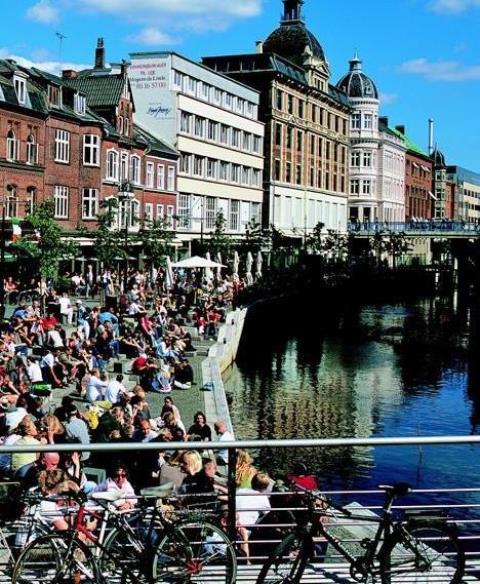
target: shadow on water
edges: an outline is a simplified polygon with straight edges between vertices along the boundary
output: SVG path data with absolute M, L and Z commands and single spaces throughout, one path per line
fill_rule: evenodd
M 453 299 L 431 298 L 402 302 L 359 305 L 353 303 L 337 308 L 262 304 L 250 312 L 237 361 L 226 382 L 236 434 L 240 438 L 353 437 L 437 435 L 466 435 L 477 432 L 480 415 L 480 369 L 477 358 L 478 332 L 471 327 L 472 314 L 468 296 Z M 274 476 L 285 475 L 297 461 L 307 461 L 310 470 L 318 474 L 325 489 L 371 488 L 384 481 L 406 480 L 418 487 L 471 486 L 477 482 L 477 447 L 451 446 L 447 447 L 357 448 L 270 451 L 263 449 L 257 456 L 258 464 Z

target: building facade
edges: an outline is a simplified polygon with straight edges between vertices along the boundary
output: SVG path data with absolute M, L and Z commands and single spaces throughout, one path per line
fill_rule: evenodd
M 432 218 L 432 206 L 433 201 L 432 184 L 433 176 L 432 171 L 433 167 L 431 158 L 406 135 L 405 126 L 396 126 L 395 130 L 403 139 L 407 148 L 406 157 L 405 184 L 405 217 L 406 221 L 429 220 Z
M 127 220 L 133 229 L 140 229 L 144 217 L 154 218 L 156 210 L 175 215 L 177 152 L 132 123 L 133 104 L 126 75 L 109 78 L 97 97 L 80 83 L 80 72 L 66 71 L 63 79 L 34 68 L 25 68 L 10 60 L 2 60 L 0 64 L 0 138 L 0 170 L 2 177 L 6 217 L 24 217 L 38 203 L 48 199 L 53 200 L 55 218 L 66 232 L 72 233 L 81 228 L 92 231 L 97 225 L 97 215 L 105 198 L 117 195 L 126 181 L 130 182 L 133 199 L 128 209 L 125 203 L 121 205 L 119 222 L 124 225 Z M 112 106 L 112 118 L 108 120 L 95 111 L 102 92 L 118 97 L 117 104 L 129 102 L 128 131 L 119 131 L 116 106 Z M 169 183 L 152 182 L 149 177 L 152 164 L 155 169 L 162 166 L 164 176 L 168 177 L 168 167 L 175 169 Z
M 455 219 L 460 221 L 480 223 L 480 174 L 466 169 L 459 166 L 449 166 L 446 167 L 446 176 L 447 180 L 454 185 L 455 215 Z
M 219 212 L 224 216 L 226 233 L 242 236 L 250 222 L 260 223 L 261 219 L 264 124 L 258 121 L 259 94 L 254 90 L 175 53 L 132 53 L 128 75 L 137 107 L 136 119 L 151 132 L 172 144 L 180 153 L 178 180 L 177 234 L 185 239 L 200 238 L 212 232 Z
M 350 70 L 337 84 L 337 88 L 346 94 L 351 107 L 350 142 L 351 150 L 350 154 L 349 219 L 353 221 L 368 222 L 376 221 L 385 222 L 403 222 L 405 218 L 405 145 L 402 137 L 390 129 L 387 118 L 379 116 L 380 101 L 376 84 L 362 71 L 362 62 L 357 55 L 350 61 Z
M 432 218 L 439 220 L 452 220 L 459 217 L 456 211 L 458 204 L 455 198 L 456 195 L 454 183 L 448 179 L 447 172 L 447 167 L 443 153 L 439 150 L 436 147 L 431 156 L 433 167 L 433 200 Z
M 203 57 L 203 63 L 215 71 L 223 73 L 252 87 L 260 92 L 260 119 L 265 122 L 264 222 L 264 226 L 274 226 L 290 236 L 303 238 L 319 223 L 323 223 L 327 228 L 342 231 L 346 230 L 347 216 L 350 107 L 345 95 L 330 84 L 330 70 L 323 48 L 313 34 L 306 28 L 302 12 L 303 0 L 284 0 L 284 13 L 279 27 L 272 32 L 264 42 L 257 44 L 257 52 L 253 54 L 210 57 Z

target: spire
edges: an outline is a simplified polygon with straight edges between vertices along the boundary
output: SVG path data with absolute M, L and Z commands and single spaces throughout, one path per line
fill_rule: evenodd
M 362 62 L 359 58 L 357 48 L 353 57 L 349 62 L 350 64 L 350 71 L 358 71 L 362 70 Z
M 282 24 L 287 23 L 303 22 L 302 7 L 304 3 L 304 0 L 283 0 L 284 6 L 284 13 L 282 21 L 281 20 Z

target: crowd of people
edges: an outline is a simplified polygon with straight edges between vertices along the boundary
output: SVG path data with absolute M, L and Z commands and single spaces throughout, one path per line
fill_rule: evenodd
M 183 420 L 171 390 L 198 391 L 189 359 L 195 352 L 192 330 L 197 338 L 214 340 L 238 290 L 229 278 L 207 280 L 197 273 L 180 275 L 173 289 L 165 291 L 160 271 L 154 277 L 139 270 L 131 270 L 126 290 L 112 294 L 122 275 L 107 270 L 99 276 L 71 274 L 71 290 L 58 294 L 51 286 L 42 311 L 40 301 L 19 302 L 3 326 L 0 341 L 0 441 L 5 445 L 52 445 L 48 453 L 1 453 L 0 458 L 0 478 L 20 482 L 25 489 L 33 489 L 45 495 L 58 493 L 65 488 L 83 490 L 87 495 L 96 491 L 118 490 L 122 495 L 115 503 L 123 510 L 136 505 L 139 491 L 144 487 L 173 483 L 178 496 L 201 505 L 219 505 L 229 496 L 226 473 L 229 449 L 211 450 L 208 441 L 232 441 L 233 437 L 223 419 L 210 424 L 203 411 L 197 411 L 192 420 Z M 270 478 L 254 466 L 248 453 L 240 451 L 236 462 L 237 516 L 241 552 L 248 558 L 251 527 L 270 507 L 268 493 L 272 486 Z M 127 443 L 167 443 L 179 441 L 205 441 L 204 451 L 166 449 L 108 454 L 84 451 L 64 454 L 55 450 L 56 444 Z M 162 410 L 153 414 L 150 397 L 154 393 L 164 393 Z M 53 526 L 58 530 L 66 527 L 61 517 L 54 513 Z M 62 388 L 72 389 L 54 406 L 56 393 Z M 100 291 L 103 302 L 97 305 L 89 296 Z M 128 371 L 112 370 L 123 363 L 128 363 Z

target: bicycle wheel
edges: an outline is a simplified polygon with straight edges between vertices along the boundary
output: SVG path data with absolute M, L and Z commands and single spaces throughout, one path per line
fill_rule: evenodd
M 216 525 L 206 522 L 197 522 L 177 525 L 174 530 L 166 532 L 161 537 L 153 560 L 152 573 L 155 580 L 175 583 L 201 584 L 205 583 L 234 584 L 236 577 L 236 557 L 232 543 L 226 534 Z
M 27 545 L 18 558 L 13 571 L 12 584 L 70 584 L 74 583 L 91 584 L 97 584 L 102 581 L 98 572 L 96 564 L 88 548 L 82 543 L 76 540 L 72 540 L 59 533 L 53 533 L 39 538 Z
M 309 546 L 304 545 L 304 539 L 298 534 L 291 533 L 285 537 L 275 549 L 271 556 L 265 562 L 260 572 L 256 582 L 258 584 L 299 584 L 305 569 L 308 557 L 306 551 Z
M 434 525 L 424 522 L 405 529 L 405 535 L 401 542 L 393 541 L 391 547 L 383 556 L 380 563 L 380 571 L 382 584 L 393 584 L 400 582 L 412 581 L 412 577 L 419 578 L 423 581 L 435 581 L 435 584 L 457 584 L 461 582 L 464 573 L 465 561 L 465 555 L 455 535 L 446 526 Z
M 100 571 L 104 579 L 109 582 L 115 582 L 120 581 L 125 584 L 135 583 L 139 581 L 144 571 L 144 544 L 131 533 L 126 530 L 118 529 L 113 529 L 106 538 L 103 547 L 106 549 L 101 554 L 98 562 Z

